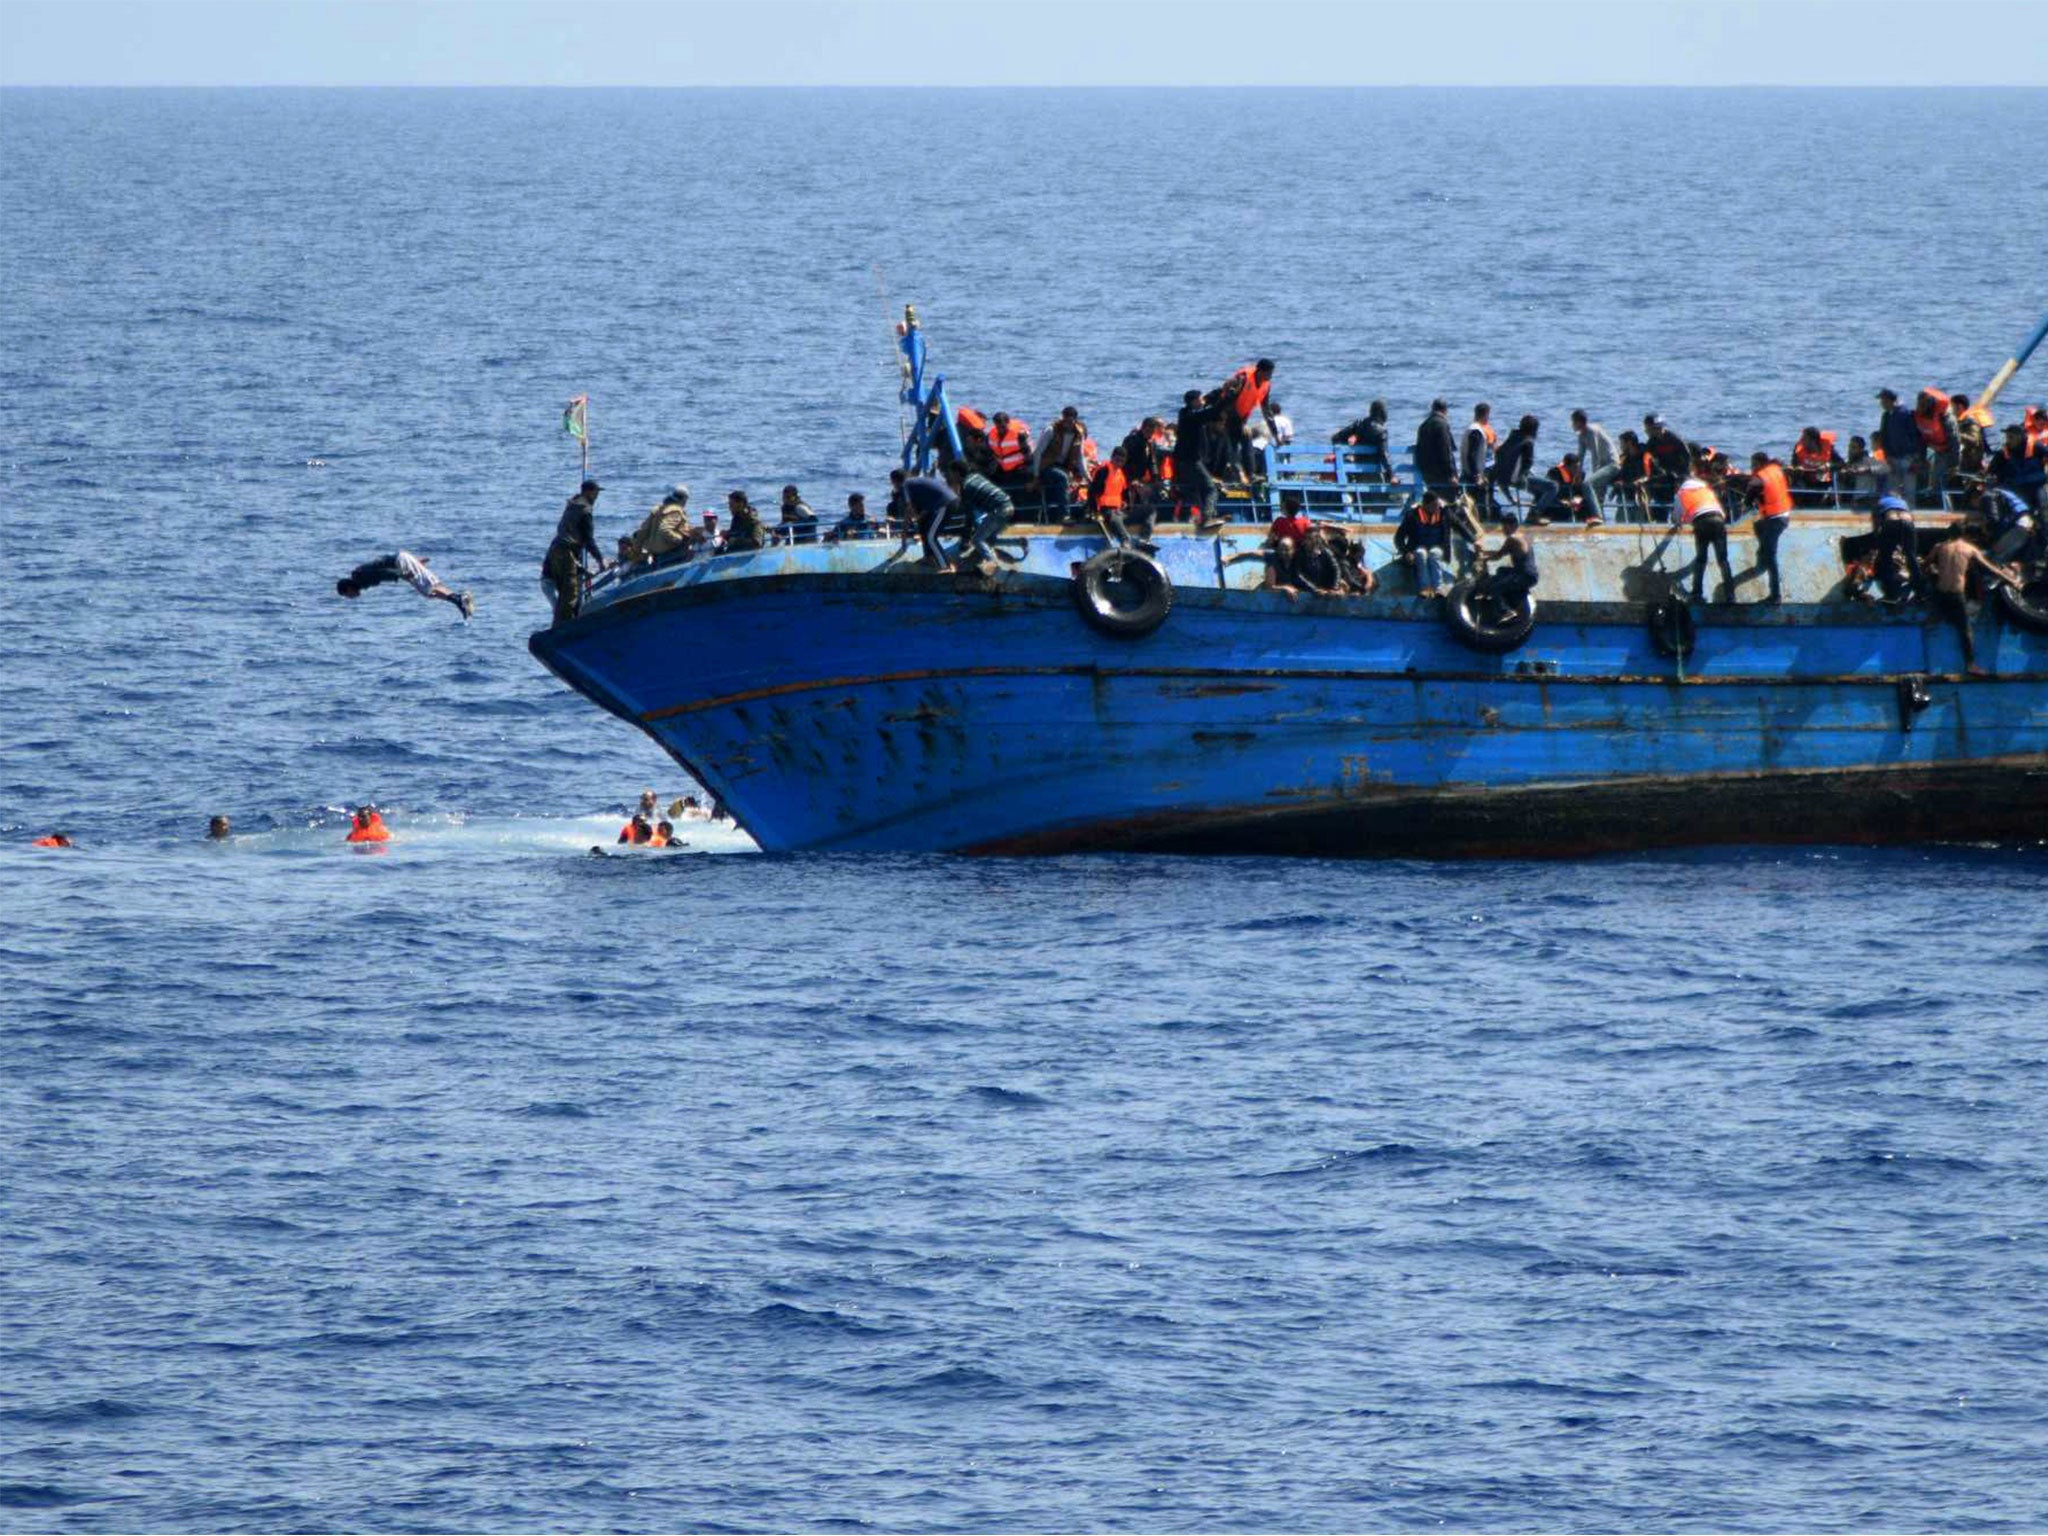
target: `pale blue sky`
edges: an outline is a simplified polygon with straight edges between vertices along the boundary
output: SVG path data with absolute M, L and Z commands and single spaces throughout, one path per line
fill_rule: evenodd
M 2048 85 L 2048 0 L 1409 0 L 1314 3 L 1310 0 L 1102 0 L 1072 4 L 1057 0 L 815 0 L 705 4 L 625 0 L 0 0 L 0 85 L 707 85 L 1076 84 L 1207 85 L 1784 84 L 1883 85 Z

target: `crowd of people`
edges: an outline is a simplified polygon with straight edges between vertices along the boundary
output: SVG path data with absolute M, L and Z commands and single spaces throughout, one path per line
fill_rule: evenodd
M 1439 398 L 1417 428 L 1409 453 L 1414 478 L 1403 479 L 1383 400 L 1332 435 L 1324 480 L 1380 489 L 1386 506 L 1401 506 L 1395 546 L 1423 595 L 1442 594 L 1454 564 L 1500 564 L 1489 589 L 1510 596 L 1537 583 L 1536 551 L 1526 529 L 1553 523 L 1670 522 L 1695 540 L 1692 591 L 1697 599 L 1710 562 L 1731 586 L 1727 525 L 1751 516 L 1769 601 L 1781 598 L 1777 543 L 1798 510 L 1868 510 L 1879 545 L 1866 581 L 1891 599 L 1918 594 L 1922 570 L 1907 553 L 1915 510 L 1960 508 L 1972 514 L 1994 561 L 2039 554 L 2048 452 L 2048 409 L 2036 404 L 2001 430 L 1965 395 L 1928 388 L 1908 406 L 1890 389 L 1878 392 L 1879 419 L 1868 437 L 1805 427 L 1782 456 L 1760 451 L 1740 463 L 1710 445 L 1687 439 L 1656 413 L 1614 435 L 1582 409 L 1571 412 L 1569 448 L 1541 469 L 1539 418 L 1522 414 L 1503 434 L 1483 401 L 1460 430 Z M 772 521 L 735 488 L 724 513 L 692 517 L 687 486 L 675 485 L 607 558 L 597 541 L 592 514 L 601 485 L 588 479 L 566 506 L 543 564 L 559 622 L 575 613 L 589 573 L 792 544 L 875 537 L 915 540 L 932 570 L 991 569 L 1008 557 L 998 538 L 1012 520 L 1099 526 L 1114 540 L 1144 548 L 1160 523 L 1184 523 L 1199 533 L 1222 523 L 1222 504 L 1265 491 L 1266 446 L 1291 444 L 1294 427 L 1272 395 L 1275 362 L 1259 358 L 1210 390 L 1187 390 L 1175 416 L 1146 416 L 1105 454 L 1076 407 L 1068 406 L 1038 435 L 1011 413 L 966 407 L 923 424 L 937 461 L 932 474 L 892 471 L 886 508 L 871 516 L 862 492 L 849 495 L 845 514 L 827 524 L 789 484 Z M 1291 593 L 1364 594 L 1377 585 L 1356 536 L 1336 523 L 1312 517 L 1283 489 L 1264 551 L 1268 586 Z M 1488 525 L 1502 532 L 1501 548 L 1485 552 L 1479 538 Z
M 657 849 L 685 847 L 676 830 L 676 823 L 727 821 L 730 815 L 715 798 L 706 807 L 695 794 L 684 794 L 671 801 L 664 814 L 654 789 L 642 790 L 637 807 L 618 833 L 616 844 Z M 604 854 L 604 848 L 593 846 L 592 854 Z

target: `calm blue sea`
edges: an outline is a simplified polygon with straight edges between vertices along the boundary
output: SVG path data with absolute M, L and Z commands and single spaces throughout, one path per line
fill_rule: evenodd
M 957 398 L 1043 420 L 1070 401 L 1106 436 L 1259 353 L 1304 433 L 1327 433 L 1378 394 L 1408 430 L 1434 394 L 1542 416 L 1547 450 L 1577 404 L 1618 430 L 1651 408 L 1731 450 L 1868 425 L 1879 385 L 1976 388 L 2036 318 L 2048 285 L 2048 92 L 48 92 L 0 91 L 0 680 L 0 1528 L 64 1530 L 2043 1529 L 2048 1510 L 2048 856 L 2024 850 L 1725 852 L 1552 865 L 760 857 L 735 833 L 695 828 L 682 855 L 592 860 L 639 789 L 689 787 L 648 742 L 555 685 L 526 655 L 539 554 L 577 470 L 561 407 L 588 392 L 606 538 L 680 479 L 705 503 L 795 480 L 821 509 L 880 485 L 898 438 L 886 304 L 916 300 Z M 479 598 L 475 622 L 391 588 L 344 605 L 333 578 L 402 544 Z M 376 797 L 400 840 L 371 854 L 341 847 L 342 806 Z M 64 855 L 25 846 L 55 826 L 84 845 Z

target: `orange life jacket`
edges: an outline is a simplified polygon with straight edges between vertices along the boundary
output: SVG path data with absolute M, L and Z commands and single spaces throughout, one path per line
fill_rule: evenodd
M 1951 399 L 1939 390 L 1927 390 L 1926 394 L 1930 397 L 1931 405 L 1926 408 L 1916 407 L 1915 415 L 1925 444 L 1936 452 L 1946 451 L 1952 444 L 1952 437 L 1945 418 Z
M 1472 424 L 1480 428 L 1490 449 L 1498 447 L 1498 440 L 1496 432 L 1489 419 L 1483 422 L 1475 420 Z
M 656 847 L 667 847 L 670 841 L 657 827 L 647 841 L 649 846 Z
M 1760 519 L 1791 514 L 1794 505 L 1786 472 L 1783 466 L 1771 460 L 1755 472 L 1762 493 L 1759 514 Z
M 1012 421 L 1007 432 L 991 423 L 988 429 L 988 440 L 999 471 L 1008 475 L 1025 467 L 1029 457 L 1024 447 L 1025 433 L 1021 426 Z
M 2038 449 L 2048 450 L 2048 413 L 2039 412 L 2030 406 L 2026 411 L 2023 423 L 2030 444 Z
M 1124 505 L 1128 480 L 1123 467 L 1112 462 L 1102 467 L 1099 472 L 1100 486 L 1097 505 L 1100 510 L 1121 510 Z
M 33 840 L 31 846 L 39 848 L 63 848 L 72 846 L 68 840 L 54 835 L 46 835 Z
M 1551 475 L 1559 484 L 1568 486 L 1577 483 L 1578 477 L 1577 472 L 1567 463 L 1561 460 L 1552 468 Z
M 1817 473 L 1825 473 L 1830 470 L 1834 453 L 1836 433 L 1829 431 L 1819 433 L 1820 447 L 1818 451 L 1807 449 L 1803 443 L 1795 444 L 1792 455 L 1793 463 L 1796 468 Z
M 956 422 L 958 426 L 985 433 L 988 426 L 987 418 L 978 411 L 970 407 L 962 407 L 956 413 Z
M 634 824 L 630 821 L 622 826 L 617 842 L 624 844 L 640 845 L 651 841 L 653 833 L 651 832 L 644 836 L 637 834 Z
M 388 841 L 391 835 L 378 812 L 372 810 L 366 817 L 358 816 L 353 819 L 351 829 L 344 840 L 350 843 L 367 843 Z
M 1257 378 L 1255 368 L 1247 365 L 1233 374 L 1229 384 L 1235 388 L 1234 403 L 1235 413 L 1240 421 L 1246 420 L 1266 399 L 1270 391 L 1270 378 L 1262 381 Z
M 1725 511 L 1711 487 L 1695 479 L 1680 485 L 1677 495 L 1681 526 L 1689 525 L 1698 517 L 1704 515 L 1716 515 L 1725 517 Z

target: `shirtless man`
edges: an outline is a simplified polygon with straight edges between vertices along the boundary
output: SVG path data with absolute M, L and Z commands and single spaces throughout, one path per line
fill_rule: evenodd
M 337 593 L 345 598 L 353 599 L 369 588 L 388 582 L 404 580 L 424 597 L 448 602 L 457 608 L 466 622 L 474 613 L 474 601 L 469 591 L 456 592 L 441 582 L 420 558 L 403 549 L 394 554 L 360 565 L 336 582 Z
M 1949 537 L 1933 547 L 1924 561 L 1935 581 L 1934 604 L 1935 616 L 1954 625 L 1960 640 L 1967 673 L 1972 676 L 1990 675 L 1977 663 L 1968 602 L 1968 579 L 1972 571 L 1981 567 L 1994 581 L 2010 581 L 2010 574 L 1986 557 L 1972 535 L 1959 527 Z

